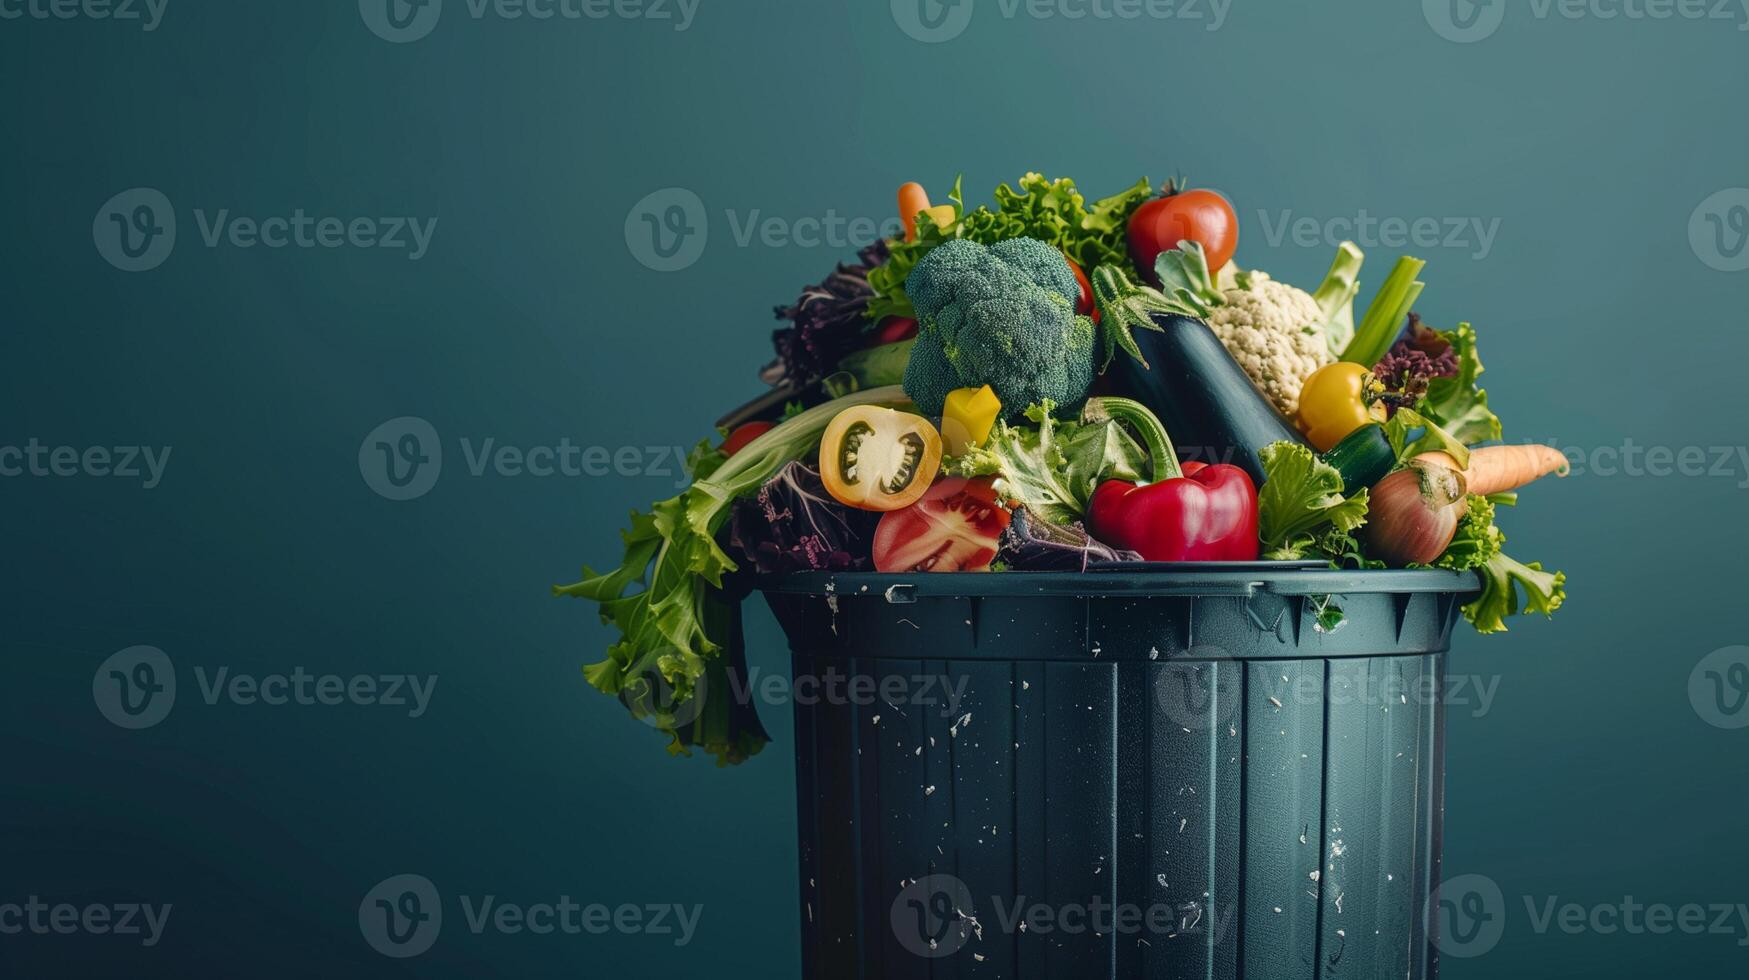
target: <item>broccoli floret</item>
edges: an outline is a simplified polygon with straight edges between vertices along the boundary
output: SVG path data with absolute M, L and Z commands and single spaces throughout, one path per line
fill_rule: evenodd
M 928 253 L 911 272 L 905 287 L 918 315 L 919 333 L 903 382 L 907 393 L 925 414 L 940 414 L 947 394 L 957 388 L 991 385 L 1010 419 L 1018 418 L 1028 406 L 1049 400 L 1069 408 L 1084 400 L 1095 373 L 1095 327 L 1089 318 L 1073 313 L 1078 286 L 1065 258 L 1053 247 L 1032 239 L 1016 238 L 987 247 L 968 240 L 951 240 Z

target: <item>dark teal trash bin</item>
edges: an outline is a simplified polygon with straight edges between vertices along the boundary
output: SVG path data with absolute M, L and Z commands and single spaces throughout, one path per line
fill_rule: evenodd
M 1439 873 L 1444 656 L 1460 604 L 1477 588 L 1473 576 L 1439 571 L 1338 572 L 1299 564 L 1138 566 L 1079 574 L 800 574 L 763 585 L 794 654 L 804 976 L 818 980 L 948 978 L 1424 978 L 1438 971 L 1424 910 Z

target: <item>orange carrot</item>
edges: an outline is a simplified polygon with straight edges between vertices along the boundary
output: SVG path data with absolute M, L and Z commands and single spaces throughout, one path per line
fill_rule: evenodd
M 924 187 L 920 183 L 911 182 L 901 186 L 898 191 L 898 212 L 904 226 L 906 241 L 915 241 L 917 237 L 917 225 L 918 215 L 931 207 L 929 197 Z
M 1471 450 L 1468 469 L 1458 467 L 1450 456 L 1442 452 L 1423 453 L 1416 458 L 1461 472 L 1465 475 L 1467 493 L 1484 496 L 1515 490 L 1551 473 L 1566 476 L 1570 468 L 1564 454 L 1554 448 L 1542 445 L 1530 444 L 1487 447 Z

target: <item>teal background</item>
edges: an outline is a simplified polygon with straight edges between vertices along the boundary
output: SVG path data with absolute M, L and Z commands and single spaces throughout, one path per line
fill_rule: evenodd
M 1517 3 L 1496 35 L 1473 45 L 1442 40 L 1415 3 L 1294 4 L 1234 0 L 1225 22 L 1004 19 L 997 0 L 980 0 L 966 33 L 941 45 L 913 41 L 882 2 L 703 2 L 689 31 L 643 21 L 475 20 L 454 0 L 429 38 L 397 46 L 372 35 L 352 2 L 257 4 L 173 0 L 155 32 L 105 20 L 0 20 L 1 159 L 0 444 L 173 446 L 162 486 L 95 478 L 2 478 L 5 624 L 0 672 L 0 899 L 173 902 L 164 942 L 146 951 L 116 937 L 0 936 L 0 973 L 10 976 L 240 975 L 796 977 L 793 772 L 788 712 L 765 710 L 774 745 L 737 771 L 665 757 L 658 739 L 580 679 L 611 637 L 585 605 L 548 598 L 547 585 L 616 558 L 624 512 L 674 493 L 674 477 L 471 477 L 458 441 L 646 447 L 695 443 L 721 411 L 756 393 L 775 306 L 854 249 L 738 246 L 726 215 L 888 217 L 897 184 L 919 178 L 941 193 L 959 172 L 974 200 L 1028 170 L 1071 176 L 1095 195 L 1181 172 L 1232 197 L 1243 219 L 1239 262 L 1307 286 L 1327 267 L 1332 245 L 1270 244 L 1260 215 L 1499 218 L 1493 251 L 1431 247 L 1421 310 L 1433 323 L 1475 322 L 1507 435 L 1574 447 L 1743 445 L 1746 274 L 1709 269 L 1688 245 L 1690 212 L 1713 192 L 1748 183 L 1749 133 L 1729 103 L 1749 83 L 1748 35 L 1721 21 L 1538 18 Z M 1485 957 L 1445 961 L 1447 977 L 1737 976 L 1741 936 L 1537 934 L 1523 901 L 1749 903 L 1749 854 L 1739 841 L 1749 782 L 1749 732 L 1709 726 L 1688 702 L 1688 675 L 1707 653 L 1740 642 L 1745 465 L 1723 478 L 1583 475 L 1534 489 L 1505 521 L 1513 554 L 1566 568 L 1572 597 L 1557 619 L 1455 640 L 1452 671 L 1499 679 L 1490 712 L 1449 711 L 1445 874 L 1487 874 L 1507 895 L 1505 939 Z M 385 960 L 360 940 L 356 907 L 378 880 L 411 871 L 444 891 L 512 900 L 702 904 L 696 938 L 468 935 L 451 899 L 442 940 L 420 959 Z M 192 670 L 313 672 L 437 674 L 432 710 L 417 720 L 389 708 L 205 705 Z M 418 216 L 439 221 L 430 252 L 203 247 L 194 209 L 252 215 Z M 140 643 L 164 649 L 184 686 L 167 721 L 138 733 L 110 725 L 92 705 L 91 675 L 109 654 Z M 371 492 L 356 460 L 366 432 L 404 414 L 426 418 L 442 436 L 446 468 L 429 495 L 399 503 Z M 145 185 L 175 202 L 180 240 L 161 268 L 129 275 L 93 247 L 92 216 L 115 193 Z M 707 206 L 711 237 L 696 265 L 664 275 L 635 260 L 623 224 L 641 197 L 667 186 L 692 189 Z M 752 604 L 748 643 L 756 667 L 785 670 L 781 639 L 762 605 Z M 1375 247 L 1365 279 L 1376 284 L 1391 250 Z

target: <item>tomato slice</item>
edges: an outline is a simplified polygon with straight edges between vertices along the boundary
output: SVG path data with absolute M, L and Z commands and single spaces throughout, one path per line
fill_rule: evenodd
M 1000 538 L 1011 522 L 1011 514 L 999 500 L 989 477 L 971 479 L 952 477 L 938 482 L 912 506 L 883 515 L 876 530 L 872 546 L 874 567 L 880 572 L 947 572 L 987 570 L 998 552 Z
M 828 426 L 822 438 L 819 460 L 821 477 L 829 493 L 844 505 L 871 511 L 892 511 L 907 507 L 923 496 L 939 471 L 942 449 L 941 435 L 927 418 L 877 406 L 860 406 L 840 412 Z

